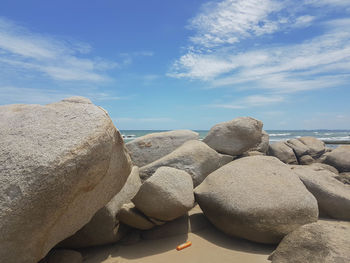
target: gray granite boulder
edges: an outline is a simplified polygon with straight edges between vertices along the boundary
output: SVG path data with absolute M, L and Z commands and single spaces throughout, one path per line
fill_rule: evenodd
M 304 144 L 308 149 L 308 150 L 307 154 L 314 158 L 315 159 L 319 158 L 322 154 L 324 154 L 326 149 L 325 147 L 325 143 L 322 141 L 314 137 L 302 137 L 297 139 Z
M 269 258 L 274 263 L 306 263 L 304 262 L 313 263 L 345 263 L 349 262 L 350 256 L 350 222 L 324 221 L 319 221 L 315 223 L 305 225 L 287 235 L 281 242 Z
M 350 186 L 346 185 L 335 178 L 335 174 L 331 172 L 326 170 L 322 170 L 316 171 L 310 167 L 306 166 L 295 166 L 291 168 L 297 174 L 302 181 L 310 192 L 314 195 L 317 200 L 319 209 L 321 215 L 325 215 L 337 219 L 346 220 L 350 220 Z
M 140 168 L 140 176 L 142 180 L 146 180 L 147 178 L 151 177 L 158 168 L 162 166 L 166 166 L 176 168 L 185 171 L 191 175 L 193 180 L 194 186 L 196 186 L 202 182 L 206 176 L 223 165 L 233 160 L 232 156 L 225 155 L 221 155 L 204 143 L 196 140 L 192 140 L 185 143 L 181 146 L 171 153 L 145 166 Z
M 131 171 L 131 161 L 126 151 L 122 137 L 105 110 L 92 104 L 88 99 L 77 97 L 72 97 L 59 102 L 43 106 L 39 105 L 16 105 L 0 106 L 0 221 L 0 260 L 7 263 L 35 263 L 45 256 L 52 247 L 62 240 L 73 234 L 88 222 L 97 211 L 110 201 L 113 196 L 120 191 Z
M 335 175 L 339 174 L 338 170 L 334 167 L 323 163 L 312 163 L 312 164 L 308 166 L 316 171 L 325 170 L 327 170 L 335 174 Z
M 164 221 L 170 221 L 183 215 L 194 206 L 193 183 L 190 175 L 184 171 L 169 167 L 161 167 L 156 170 L 155 174 L 143 183 L 138 192 L 132 200 L 136 207 L 147 216 Z
M 309 151 L 309 148 L 303 143 L 298 139 L 290 139 L 285 142 L 286 144 L 287 145 L 294 150 L 295 155 L 299 158 L 305 155 L 308 155 Z
M 262 130 L 263 124 L 261 121 L 248 117 L 240 117 L 230 121 L 224 122 L 217 124 L 211 128 L 208 134 L 203 141 L 218 152 L 234 156 L 240 155 L 259 144 L 262 140 Z
M 138 167 L 134 166 L 124 186 L 117 195 L 114 196 L 104 207 L 99 210 L 87 224 L 72 236 L 60 243 L 60 247 L 73 248 L 80 248 L 108 244 L 117 242 L 121 237 L 122 239 L 124 233 L 119 230 L 119 221 L 117 220 L 117 216 L 123 204 L 128 203 L 136 194 L 141 186 L 141 181 L 139 177 L 139 171 Z
M 287 142 L 282 141 L 278 141 L 280 142 L 277 142 L 270 144 L 268 152 L 268 155 L 276 157 L 283 162 L 287 164 L 298 164 L 298 161 L 292 148 L 285 143 Z
M 196 200 L 207 217 L 215 226 L 226 234 L 243 238 L 256 242 L 276 244 L 287 234 L 304 224 L 317 221 L 318 215 L 318 211 L 317 202 L 313 195 L 309 192 L 297 176 L 288 166 L 280 161 L 276 158 L 267 156 L 254 156 L 238 159 L 220 168 L 212 173 L 204 180 L 202 184 L 195 188 L 195 196 Z
M 350 172 L 346 173 L 341 173 L 335 177 L 338 180 L 343 183 L 347 185 L 350 185 Z
M 150 221 L 147 217 L 138 210 L 133 203 L 127 203 L 129 204 L 124 204 L 118 214 L 118 220 L 123 223 L 134 228 L 142 230 L 152 229 L 155 225 L 154 223 Z
M 333 150 L 332 152 L 328 153 L 324 162 L 325 163 L 335 167 L 339 172 L 350 172 L 350 145 L 345 145 L 347 146 L 340 146 Z
M 199 134 L 195 132 L 188 130 L 174 130 L 176 131 L 161 132 L 149 134 L 135 139 L 130 142 L 126 143 L 126 148 L 127 148 L 131 158 L 134 165 L 141 167 L 159 159 L 164 156 L 170 153 L 180 146 L 185 142 L 191 140 L 195 140 L 199 139 Z

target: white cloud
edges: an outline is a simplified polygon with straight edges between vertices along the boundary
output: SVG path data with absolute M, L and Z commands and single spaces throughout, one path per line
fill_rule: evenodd
M 91 51 L 91 47 L 87 44 L 79 42 L 68 41 L 40 34 L 34 33 L 23 27 L 3 18 L 0 18 L 0 66 L 4 68 L 11 67 L 18 67 L 29 70 L 40 72 L 53 79 L 67 81 L 90 81 L 99 82 L 109 79 L 103 72 L 104 71 L 116 67 L 116 63 L 107 61 L 100 58 L 86 58 L 86 55 Z
M 232 44 L 252 35 L 259 35 L 271 33 L 277 30 L 279 26 L 277 21 L 272 21 L 267 17 L 272 13 L 277 12 L 280 8 L 278 1 L 270 0 L 226 0 L 219 2 L 211 2 L 203 7 L 204 10 L 191 21 L 190 28 L 196 30 L 196 34 L 191 39 L 192 42 L 207 47 L 212 47 L 224 44 Z
M 235 109 L 241 109 L 254 107 L 258 107 L 265 106 L 277 103 L 281 103 L 286 99 L 282 96 L 270 95 L 269 96 L 265 95 L 251 95 L 253 96 L 248 96 L 238 100 L 228 103 L 224 103 L 208 105 L 210 107 L 218 108 Z

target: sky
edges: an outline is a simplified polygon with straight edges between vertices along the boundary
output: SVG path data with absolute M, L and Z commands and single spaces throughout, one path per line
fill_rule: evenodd
M 263 121 L 265 130 L 309 129 L 350 129 L 350 0 L 224 0 L 216 1 L 182 0 L 171 1 L 157 0 L 105 0 L 97 1 L 89 0 L 61 1 L 34 0 L 28 1 L 0 0 L 0 105 L 18 103 L 47 104 L 72 96 L 83 96 L 106 109 L 118 129 L 187 129 L 206 130 L 215 124 L 241 116 L 250 116 Z

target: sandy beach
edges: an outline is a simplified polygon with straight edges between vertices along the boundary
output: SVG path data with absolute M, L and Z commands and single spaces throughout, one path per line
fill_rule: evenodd
M 267 260 L 269 254 L 274 250 L 274 246 L 268 246 L 230 237 L 216 230 L 213 226 L 209 227 L 196 233 L 190 233 L 187 235 L 181 235 L 155 240 L 144 240 L 132 245 L 121 245 L 117 244 L 113 245 L 86 249 L 81 251 L 83 255 L 85 263 L 124 263 L 128 262 L 157 263 L 161 263 L 165 262 L 169 263 L 186 262 L 197 263 L 218 262 L 223 263 L 227 262 L 252 263 L 256 263 L 271 262 Z M 180 251 L 176 251 L 176 246 L 190 240 L 193 246 Z

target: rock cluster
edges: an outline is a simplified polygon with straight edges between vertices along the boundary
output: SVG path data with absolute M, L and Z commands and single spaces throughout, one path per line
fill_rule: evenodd
M 125 145 L 120 134 L 105 111 L 84 98 L 74 97 L 45 106 L 35 105 L 12 105 L 0 107 L 0 137 L 0 260 L 8 263 L 82 262 L 82 255 L 71 249 L 116 243 L 129 244 L 140 239 L 154 239 L 200 231 L 211 223 L 219 230 L 229 235 L 265 244 L 279 244 L 277 249 L 270 257 L 273 262 L 346 262 L 349 257 L 348 237 L 349 223 L 317 221 L 320 216 L 341 220 L 350 220 L 349 147 L 340 147 L 332 151 L 325 148 L 324 143 L 312 137 L 307 137 L 269 144 L 269 136 L 263 129 L 262 122 L 249 117 L 243 117 L 215 125 L 201 142 L 197 133 L 185 130 L 173 131 L 150 134 L 133 140 Z

